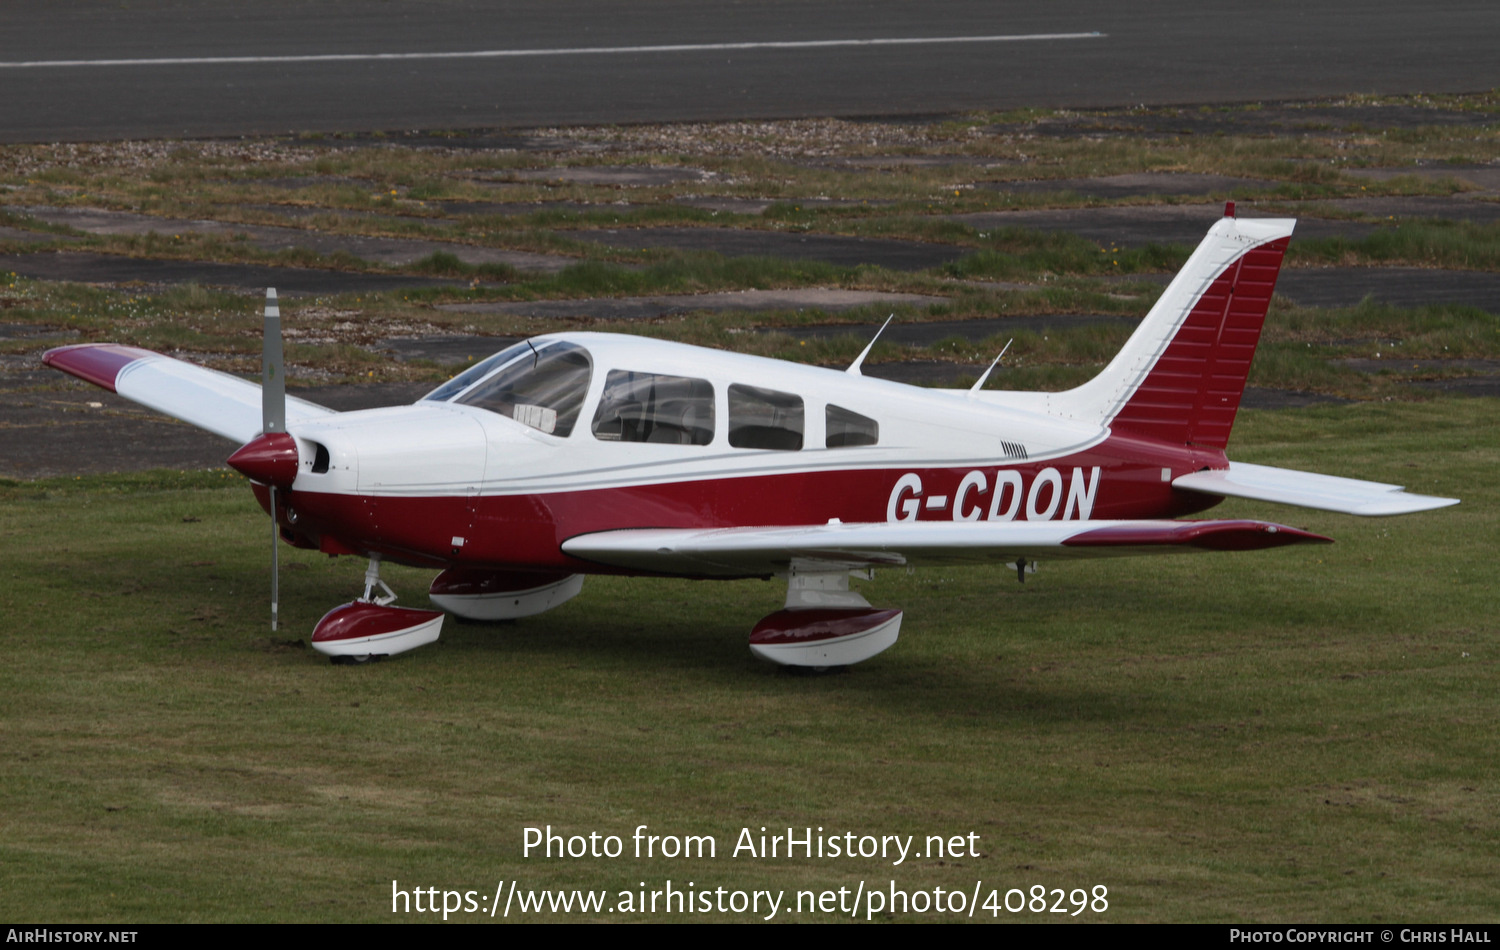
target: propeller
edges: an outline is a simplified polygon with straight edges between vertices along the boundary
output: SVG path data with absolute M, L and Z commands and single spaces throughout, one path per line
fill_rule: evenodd
M 296 476 L 299 462 L 295 440 L 286 431 L 286 405 L 283 352 L 279 309 L 275 289 L 268 287 L 264 315 L 262 371 L 262 434 L 240 448 L 226 461 L 230 466 L 255 481 L 268 486 L 272 519 L 272 562 L 271 629 L 277 630 L 279 607 L 279 528 L 276 516 L 277 489 L 289 489 Z
M 263 324 L 262 390 L 263 437 L 278 433 L 285 435 L 286 411 L 283 352 L 279 308 L 275 288 L 267 288 Z M 272 532 L 271 537 L 272 567 L 271 590 L 271 628 L 274 633 L 278 626 L 279 602 L 279 531 L 276 514 L 276 484 L 272 482 L 269 489 L 269 496 Z

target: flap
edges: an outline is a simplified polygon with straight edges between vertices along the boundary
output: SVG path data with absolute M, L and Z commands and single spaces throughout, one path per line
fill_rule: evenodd
M 762 576 L 785 571 L 793 560 L 818 563 L 832 569 L 919 564 L 1008 563 L 1019 559 L 1100 557 L 1216 550 L 1252 550 L 1301 543 L 1330 543 L 1330 539 L 1293 528 L 1256 521 L 1224 521 L 917 522 L 710 529 L 629 529 L 580 535 L 564 542 L 561 549 L 572 557 L 644 572 L 704 577 Z

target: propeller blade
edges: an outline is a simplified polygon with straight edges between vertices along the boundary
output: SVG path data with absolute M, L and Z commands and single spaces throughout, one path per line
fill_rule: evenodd
M 263 433 L 286 432 L 286 410 L 283 350 L 279 309 L 275 288 L 268 288 L 266 295 L 263 338 L 262 380 Z
M 279 308 L 275 288 L 267 288 L 264 314 L 262 382 L 263 435 L 286 432 L 286 410 L 283 351 Z M 271 630 L 277 631 L 279 615 L 279 529 L 276 515 L 277 509 L 276 487 L 273 483 L 269 487 L 272 535 Z

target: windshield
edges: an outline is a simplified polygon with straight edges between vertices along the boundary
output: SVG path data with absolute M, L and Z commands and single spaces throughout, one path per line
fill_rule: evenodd
M 521 356 L 455 399 L 457 403 L 484 408 L 515 420 L 545 433 L 561 437 L 570 435 L 588 392 L 592 363 L 588 352 L 578 345 L 562 341 L 550 341 L 538 345 L 533 352 L 530 344 L 522 344 Z
M 510 362 L 523 354 L 530 355 L 533 348 L 525 342 L 512 346 L 483 360 L 449 380 L 422 398 L 422 401 L 446 401 L 492 371 Z

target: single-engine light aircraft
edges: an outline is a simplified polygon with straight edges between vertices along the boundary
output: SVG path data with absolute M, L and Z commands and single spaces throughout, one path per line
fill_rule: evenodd
M 48 351 L 45 364 L 242 444 L 227 463 L 247 476 L 278 537 L 297 547 L 368 558 L 363 596 L 330 611 L 315 627 L 311 644 L 336 662 L 356 662 L 409 650 L 437 639 L 445 612 L 480 620 L 519 618 L 552 609 L 578 594 L 587 573 L 722 579 L 777 576 L 786 579 L 785 607 L 761 619 L 749 636 L 752 652 L 775 663 L 818 668 L 859 663 L 895 643 L 903 612 L 873 607 L 849 585 L 851 574 L 885 566 L 993 562 L 1013 565 L 1022 579 L 1034 559 L 1252 550 L 1330 540 L 1304 530 L 1252 520 L 1176 520 L 1233 496 L 1362 515 L 1391 515 L 1452 505 L 1458 500 L 1407 494 L 1399 486 L 1229 462 L 1225 450 L 1294 220 L 1238 220 L 1231 203 L 1116 357 L 1091 382 L 1057 393 L 957 390 L 917 388 L 861 375 L 865 351 L 845 372 L 625 335 L 580 332 L 542 335 L 509 347 L 447 381 L 413 405 L 342 413 L 284 395 L 279 310 L 268 292 L 262 386 L 139 348 L 88 343 Z M 399 607 L 379 571 L 384 560 L 441 570 L 428 591 L 436 610 Z

